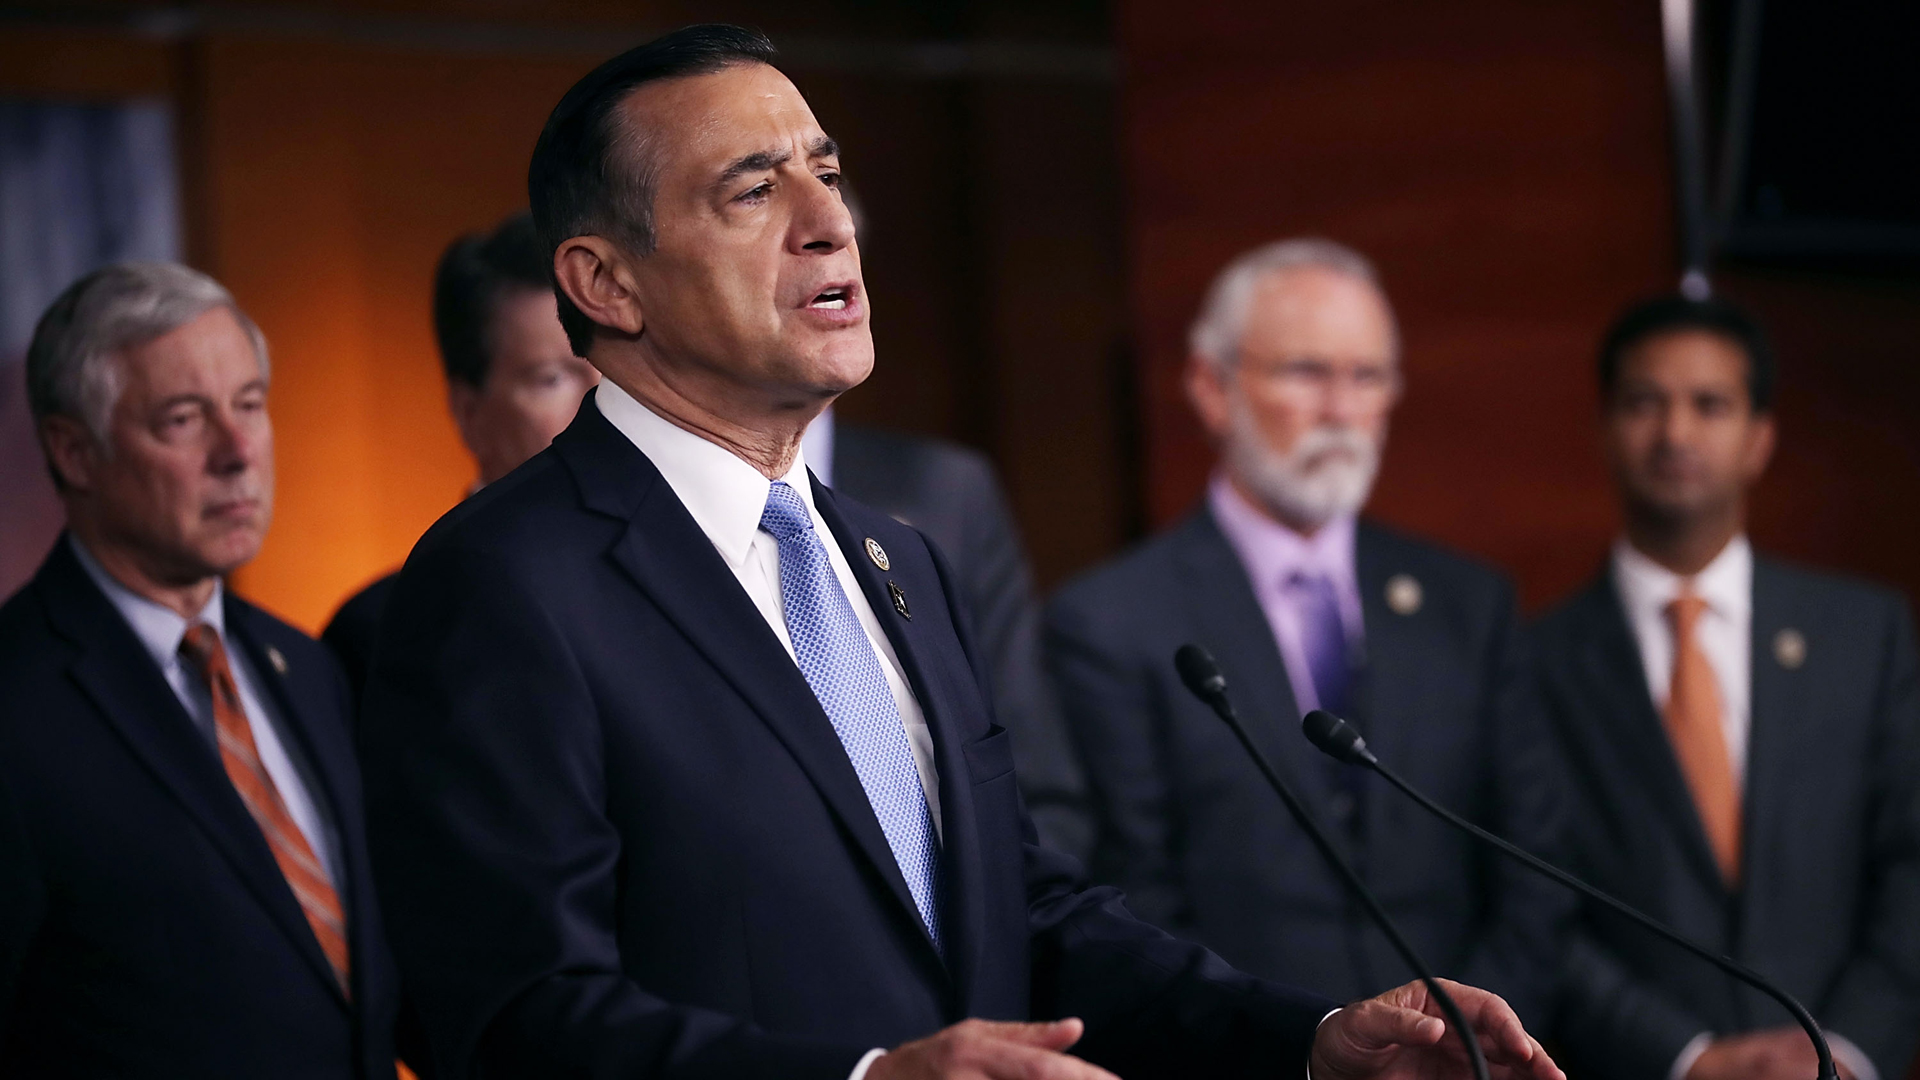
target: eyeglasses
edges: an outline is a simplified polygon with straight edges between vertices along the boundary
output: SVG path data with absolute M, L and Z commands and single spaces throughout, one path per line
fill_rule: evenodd
M 1338 387 L 1359 396 L 1391 396 L 1400 386 L 1398 367 L 1391 363 L 1366 361 L 1346 363 L 1310 358 L 1296 358 L 1261 361 L 1249 359 L 1242 364 L 1243 375 L 1250 379 L 1257 379 L 1272 387 L 1290 392 L 1324 395 Z

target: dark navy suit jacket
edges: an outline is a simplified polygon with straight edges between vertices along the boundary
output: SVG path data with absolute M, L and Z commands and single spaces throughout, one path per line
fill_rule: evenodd
M 990 675 L 997 718 L 1010 731 L 1021 791 L 1044 844 L 1083 857 L 1091 842 L 1092 825 L 1086 810 L 1085 786 L 1040 660 L 1039 613 L 1030 569 L 1011 513 L 988 460 L 976 451 L 935 439 L 840 424 L 833 445 L 834 490 L 913 526 L 934 543 L 951 565 Z M 321 636 L 338 656 L 358 697 L 364 686 L 380 619 L 398 576 L 388 573 L 343 603 Z
M 313 796 L 327 805 L 340 838 L 347 879 L 340 891 L 350 928 L 352 1000 L 344 996 L 262 834 L 230 783 L 211 740 L 195 725 L 130 627 L 84 570 L 63 536 L 35 578 L 0 609 L 0 1076 L 392 1078 L 396 978 L 386 948 L 365 847 L 358 775 L 348 733 L 346 685 L 330 653 L 306 636 L 227 593 L 225 618 L 230 648 L 243 648 L 318 781 Z
M 1312 808 L 1435 972 L 1501 993 L 1530 1025 L 1545 1021 L 1557 954 L 1573 902 L 1565 892 L 1489 854 L 1375 779 L 1344 770 L 1307 743 L 1279 648 L 1240 559 L 1204 508 L 1171 530 L 1064 588 L 1048 610 L 1047 647 L 1102 825 L 1092 866 L 1093 878 L 1122 886 L 1141 916 L 1207 945 L 1239 968 L 1345 999 L 1374 994 L 1413 977 L 1315 851 L 1228 729 L 1183 687 L 1170 659 L 1182 643 L 1198 642 L 1216 656 L 1249 733 Z M 1550 738 L 1525 684 L 1512 590 L 1494 571 L 1363 521 L 1356 530 L 1356 570 L 1362 599 L 1366 660 L 1356 676 L 1349 712 L 1379 757 L 1430 795 L 1486 828 L 1552 858 L 1561 818 Z M 1418 585 L 1418 605 L 1388 603 L 1388 582 L 1403 575 Z
M 708 540 L 650 462 L 587 399 L 573 425 L 546 451 L 444 517 L 409 557 L 383 622 L 365 705 L 372 840 L 401 964 L 446 1074 L 454 1076 L 753 1077 L 844 1079 L 863 1052 L 922 1036 L 968 1016 L 1008 1019 L 1078 1015 L 1090 1022 L 1085 1054 L 1120 1066 L 1131 1080 L 1157 1075 L 1279 1076 L 1302 1066 L 1327 1001 L 1254 980 L 1128 916 L 1114 890 L 1084 890 L 1072 861 L 1038 848 L 1016 792 L 1009 741 L 982 697 L 978 657 L 956 621 L 953 579 L 917 532 L 815 485 L 817 503 L 887 630 L 932 730 L 943 812 L 946 958 L 932 945 L 845 751 L 796 666 Z M 892 569 L 881 571 L 862 548 L 870 536 L 886 549 Z M 909 615 L 896 612 L 887 582 L 904 591 Z
M 1605 890 L 1779 982 L 1827 1026 L 1872 1057 L 1883 1080 L 1899 1080 L 1920 1044 L 1920 661 L 1906 601 L 1889 590 L 1756 557 L 1752 601 L 1751 722 L 1742 826 L 1742 888 L 1725 886 L 1646 682 L 1640 655 L 1609 572 L 1540 622 L 1535 637 L 1548 710 L 1572 769 L 1574 870 Z M 1559 1036 L 1574 1075 L 1615 1080 L 1662 1080 L 1686 1042 L 1701 1032 L 1728 1034 L 1792 1023 L 1771 999 L 1607 913 L 1588 911 L 1575 946 L 1565 954 L 1568 990 Z

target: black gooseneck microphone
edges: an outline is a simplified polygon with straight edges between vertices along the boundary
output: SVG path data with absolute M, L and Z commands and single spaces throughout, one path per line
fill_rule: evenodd
M 1228 697 L 1226 681 L 1213 657 L 1202 647 L 1191 643 L 1180 646 L 1174 657 L 1175 666 L 1188 691 L 1211 708 L 1232 731 L 1324 859 L 1334 869 L 1439 1006 L 1464 1046 L 1475 1080 L 1489 1080 L 1489 1072 L 1476 1035 L 1456 1003 L 1438 983 L 1374 895 L 1332 844 L 1296 794 L 1287 786 L 1244 729 Z
M 1760 974 L 1692 940 L 1639 910 L 1462 818 L 1424 795 L 1380 762 L 1351 723 L 1323 710 L 1316 710 L 1303 717 L 1302 728 L 1308 740 L 1321 751 L 1341 762 L 1371 769 L 1432 814 L 1535 871 L 1599 903 L 1774 998 L 1792 1014 L 1813 1043 L 1819 1063 L 1818 1080 L 1838 1080 L 1829 1045 L 1815 1020 L 1795 998 Z

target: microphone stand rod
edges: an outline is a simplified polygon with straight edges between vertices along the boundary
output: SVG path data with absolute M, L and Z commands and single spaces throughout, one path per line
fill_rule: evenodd
M 1819 1062 L 1819 1080 L 1837 1080 L 1838 1075 L 1829 1046 L 1818 1024 L 1795 998 L 1749 968 L 1695 942 L 1657 920 L 1496 835 L 1485 830 L 1435 802 L 1402 779 L 1362 745 L 1353 760 L 1367 766 L 1421 806 L 1485 842 L 1529 868 L 1579 893 L 1598 901 L 1612 911 L 1767 993 L 1788 1010 L 1812 1038 Z
M 1366 907 L 1372 919 L 1436 1001 L 1464 1045 L 1475 1080 L 1488 1080 L 1489 1074 L 1476 1031 L 1466 1021 L 1456 1002 L 1439 984 L 1363 881 L 1328 839 L 1303 803 L 1281 778 L 1245 730 L 1222 686 L 1217 692 L 1197 693 L 1231 730 L 1327 862 L 1337 871 L 1350 893 Z

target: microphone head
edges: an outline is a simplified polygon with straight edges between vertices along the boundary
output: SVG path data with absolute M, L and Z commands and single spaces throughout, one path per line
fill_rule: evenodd
M 1337 760 L 1351 764 L 1371 764 L 1374 758 L 1361 735 L 1350 723 L 1324 710 L 1313 710 L 1302 719 L 1302 729 L 1308 740 L 1318 749 Z
M 1204 701 L 1212 702 L 1226 693 L 1226 681 L 1213 657 L 1203 648 L 1195 644 L 1189 643 L 1179 647 L 1174 656 L 1174 664 L 1183 682 L 1189 691 Z

